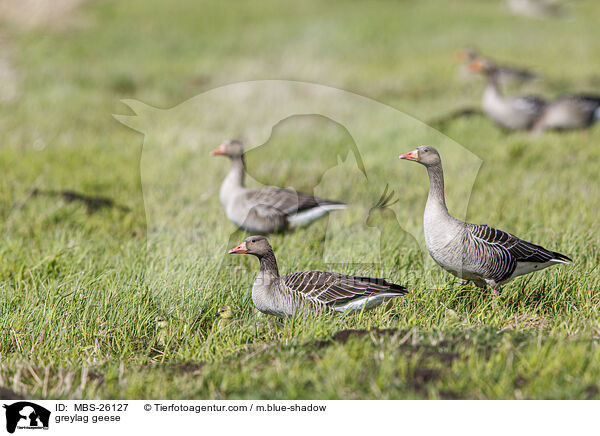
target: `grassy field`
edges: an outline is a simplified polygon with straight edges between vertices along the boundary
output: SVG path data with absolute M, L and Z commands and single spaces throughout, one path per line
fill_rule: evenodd
M 17 76 L 11 98 L 0 103 L 0 397 L 67 398 L 487 399 L 600 398 L 599 186 L 600 127 L 585 132 L 547 133 L 535 139 L 524 133 L 507 134 L 480 116 L 452 121 L 440 133 L 423 124 L 459 107 L 478 105 L 484 83 L 459 77 L 452 55 L 459 48 L 474 44 L 489 56 L 536 68 L 546 79 L 510 91 L 554 96 L 564 92 L 600 92 L 600 4 L 592 0 L 574 2 L 570 19 L 536 20 L 512 16 L 498 1 L 460 0 L 445 8 L 437 1 L 305 2 L 178 2 L 93 0 L 35 27 L 6 21 L 0 23 L 1 52 Z M 270 238 L 283 273 L 314 267 L 383 275 L 410 288 L 410 294 L 370 313 L 295 319 L 276 325 L 254 313 L 248 289 L 259 266 L 254 259 L 228 258 L 223 249 L 247 237 L 226 220 L 218 200 L 218 188 L 229 166 L 226 159 L 205 157 L 221 140 L 240 135 L 258 148 L 247 153 L 251 184 L 275 184 L 350 202 L 351 207 L 305 229 Z M 510 282 L 497 301 L 439 269 L 423 251 L 420 224 L 428 182 L 424 168 L 396 158 L 425 141 L 443 150 L 449 170 L 446 179 L 450 210 L 472 222 L 490 224 L 571 256 L 576 262 Z M 116 121 L 111 114 L 134 115 L 120 99 L 134 99 L 165 110 L 216 87 L 262 78 L 301 81 L 343 89 L 390 106 L 402 121 L 392 126 L 356 115 L 359 131 L 368 131 L 361 143 L 352 128 L 319 116 L 301 115 L 282 121 L 268 137 L 234 115 L 259 112 L 269 105 L 252 93 L 240 108 L 227 102 L 212 106 L 208 128 L 193 117 L 175 124 L 170 110 L 146 137 Z M 31 190 L 68 190 L 109 197 L 121 206 L 90 211 L 80 202 L 67 202 L 53 195 L 31 195 Z M 400 201 L 387 211 L 370 210 L 388 183 Z M 233 307 L 235 320 L 218 328 L 212 314 L 223 304 Z M 347 153 L 355 140 L 369 178 L 367 182 Z M 152 157 L 146 147 L 158 145 L 168 152 Z M 195 99 L 182 105 L 187 115 L 198 107 Z

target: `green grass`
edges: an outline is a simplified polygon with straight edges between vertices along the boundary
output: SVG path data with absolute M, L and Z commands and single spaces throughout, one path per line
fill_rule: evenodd
M 28 398 L 317 398 L 327 399 L 440 398 L 599 398 L 600 272 L 599 232 L 600 188 L 598 172 L 600 128 L 563 134 L 548 133 L 534 139 L 523 133 L 505 134 L 481 116 L 449 122 L 442 135 L 409 118 L 394 126 L 365 124 L 370 142 L 358 145 L 370 179 L 367 183 L 350 162 L 336 167 L 338 155 L 352 139 L 345 127 L 316 116 L 298 116 L 278 124 L 262 149 L 248 153 L 249 174 L 259 182 L 316 191 L 330 198 L 347 200 L 354 206 L 306 229 L 270 238 L 283 273 L 310 268 L 335 268 L 341 272 L 379 273 L 410 288 L 410 294 L 370 313 L 294 319 L 275 326 L 255 315 L 248 290 L 258 266 L 254 258 L 227 258 L 223 250 L 208 250 L 208 241 L 225 245 L 236 228 L 224 218 L 217 191 L 229 163 L 203 158 L 218 141 L 234 135 L 256 138 L 255 126 L 239 126 L 226 105 L 215 105 L 211 128 L 184 121 L 148 136 L 145 145 L 174 146 L 168 161 L 143 160 L 141 135 L 113 120 L 111 113 L 132 114 L 119 100 L 130 97 L 160 108 L 170 108 L 205 91 L 231 83 L 261 79 L 285 79 L 324 84 L 366 96 L 424 121 L 480 100 L 481 81 L 463 82 L 457 75 L 451 53 L 472 43 L 494 57 L 536 67 L 549 80 L 527 85 L 524 91 L 555 95 L 568 90 L 597 92 L 600 57 L 598 51 L 600 5 L 591 0 L 575 2 L 572 20 L 544 21 L 512 17 L 495 2 L 461 1 L 444 11 L 439 2 L 281 2 L 211 4 L 185 0 L 167 8 L 164 2 L 87 2 L 60 26 L 23 30 L 5 24 L 0 29 L 11 46 L 12 60 L 22 76 L 20 99 L 0 105 L 0 227 L 0 385 Z M 466 207 L 468 221 L 493 225 L 574 257 L 574 266 L 552 268 L 507 284 L 498 301 L 440 270 L 420 248 L 419 226 L 428 185 L 424 168 L 395 158 L 424 141 L 450 149 L 454 141 L 474 154 L 442 156 L 449 165 L 447 188 L 452 211 Z M 82 205 L 48 197 L 27 197 L 30 188 L 75 190 L 110 197 L 130 210 L 104 209 L 90 215 Z M 400 198 L 392 212 L 373 216 L 374 228 L 364 222 L 387 182 Z M 233 307 L 237 320 L 222 329 L 215 328 L 213 314 L 224 303 Z M 477 172 L 475 155 L 483 160 L 472 190 L 461 170 Z M 163 247 L 175 247 L 165 275 Z M 364 264 L 331 265 L 337 259 L 354 261 L 366 255 Z M 371 246 L 369 236 L 375 228 L 386 236 Z M 169 323 L 165 331 L 158 331 L 157 318 L 163 315 Z M 236 242 L 246 237 L 241 231 L 230 238 Z

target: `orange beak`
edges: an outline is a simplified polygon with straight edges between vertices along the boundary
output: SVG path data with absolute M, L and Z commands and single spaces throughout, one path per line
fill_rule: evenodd
M 413 161 L 418 161 L 418 150 L 416 149 L 412 151 L 399 156 L 400 159 L 403 159 Z
M 212 155 L 222 155 L 226 154 L 225 146 L 226 145 L 222 144 L 209 153 Z
M 244 241 L 235 248 L 232 249 L 227 252 L 230 254 L 243 254 L 248 253 L 248 250 L 246 246 L 246 242 Z
M 470 63 L 470 69 L 474 72 L 478 72 L 482 70 L 483 68 L 483 63 L 479 60 L 475 60 Z

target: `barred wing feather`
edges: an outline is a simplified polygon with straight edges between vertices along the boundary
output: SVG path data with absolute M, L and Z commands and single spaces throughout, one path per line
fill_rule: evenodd
M 409 293 L 403 286 L 387 282 L 386 279 L 343 275 L 335 273 L 320 271 L 305 271 L 294 273 L 281 277 L 281 283 L 287 290 L 303 299 L 319 305 L 328 305 L 333 306 L 342 305 L 356 299 L 373 296 L 397 296 Z
M 484 225 L 467 224 L 466 234 L 470 242 L 469 246 L 474 249 L 474 253 L 469 253 L 469 256 L 480 259 L 484 275 L 493 279 L 499 283 L 509 278 L 515 270 L 518 262 L 544 263 L 552 261 L 572 261 L 568 257 L 559 253 L 550 251 L 541 246 L 522 240 L 512 234 Z

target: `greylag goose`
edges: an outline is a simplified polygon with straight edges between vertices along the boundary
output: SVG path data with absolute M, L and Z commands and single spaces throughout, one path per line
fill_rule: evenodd
M 507 0 L 508 5 L 512 13 L 516 15 L 520 15 L 535 18 L 555 17 L 566 16 L 566 10 L 555 0 Z
M 456 276 L 473 282 L 482 289 L 489 285 L 494 294 L 498 294 L 501 285 L 519 276 L 543 269 L 557 263 L 571 263 L 572 259 L 562 254 L 548 250 L 538 245 L 520 239 L 512 234 L 484 225 L 477 225 L 464 222 L 454 218 L 450 215 L 445 204 L 443 172 L 441 159 L 436 149 L 430 146 L 423 146 L 403 155 L 399 158 L 418 162 L 427 168 L 430 181 L 429 193 L 424 214 L 424 231 L 426 246 L 431 256 L 440 266 Z
M 308 224 L 333 210 L 344 209 L 348 206 L 344 203 L 322 199 L 309 195 L 277 187 L 265 187 L 258 189 L 247 189 L 244 185 L 245 170 L 243 144 L 236 140 L 227 140 L 210 153 L 214 155 L 224 155 L 231 159 L 232 165 L 229 173 L 223 182 L 220 189 L 220 199 L 228 219 L 241 228 L 251 233 L 269 234 Z
M 586 128 L 600 120 L 600 96 L 579 95 L 561 97 L 547 104 L 542 114 L 533 127 L 533 132 L 540 132 L 547 129 L 560 130 L 564 130 Z
M 252 288 L 252 299 L 255 306 L 261 312 L 279 317 L 292 316 L 299 311 L 305 310 L 314 313 L 326 310 L 332 310 L 340 312 L 350 311 L 367 310 L 377 306 L 389 299 L 409 293 L 403 286 L 388 282 L 384 279 L 367 277 L 342 275 L 337 273 L 320 271 L 303 271 L 280 276 L 275 255 L 267 239 L 263 236 L 252 236 L 247 238 L 235 248 L 230 250 L 229 254 L 250 254 L 256 256 L 260 262 L 260 269 Z
M 456 52 L 455 57 L 457 61 L 464 65 L 469 66 L 472 62 L 477 60 L 488 63 L 496 68 L 496 74 L 499 84 L 502 85 L 514 82 L 523 82 L 535 80 L 539 78 L 537 74 L 527 69 L 514 67 L 514 66 L 503 65 L 492 60 L 482 55 L 472 48 L 466 48 Z
M 483 96 L 482 103 L 483 110 L 486 115 L 502 127 L 508 130 L 530 129 L 541 115 L 546 104 L 544 100 L 538 97 L 530 96 L 513 96 L 507 97 L 503 95 L 499 85 L 498 74 L 498 70 L 492 63 L 478 59 L 470 63 L 471 70 L 478 72 L 482 72 L 485 76 L 487 81 Z

